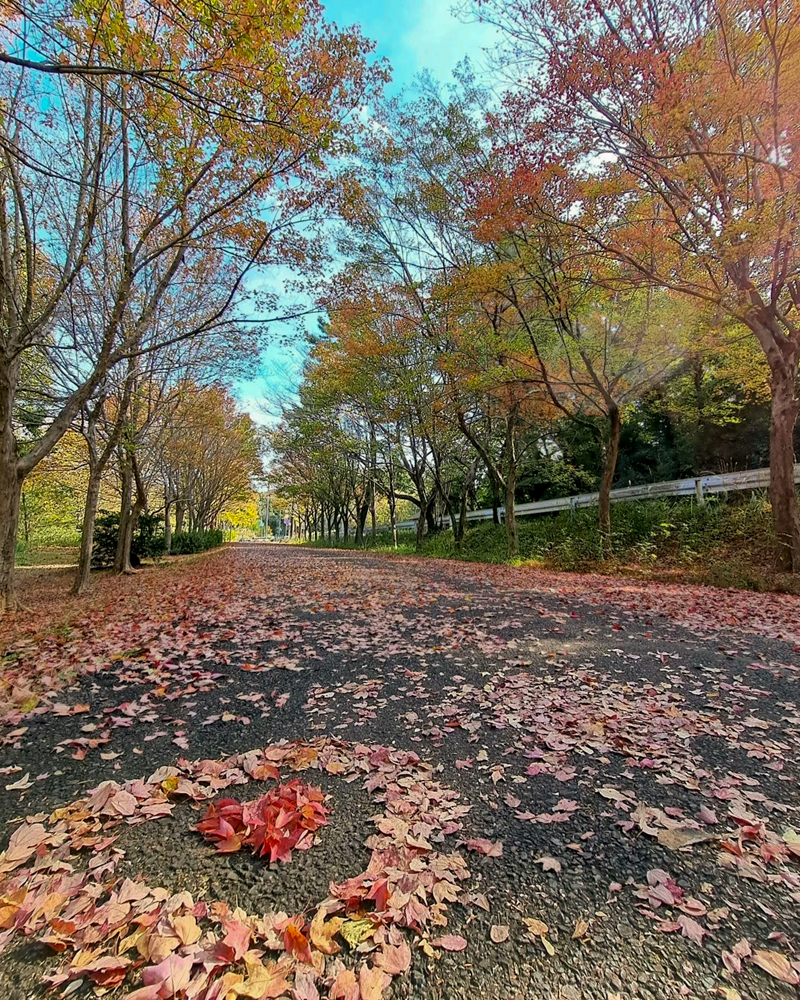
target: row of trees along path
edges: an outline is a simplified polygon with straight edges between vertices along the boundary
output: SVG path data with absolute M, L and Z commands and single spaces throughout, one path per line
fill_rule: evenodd
M 606 552 L 611 544 L 609 500 L 625 412 L 691 356 L 719 370 L 721 357 L 738 358 L 739 384 L 762 382 L 771 400 L 770 452 L 771 494 L 779 567 L 800 571 L 800 517 L 793 475 L 800 353 L 799 163 L 800 23 L 795 5 L 758 0 L 716 0 L 701 7 L 681 0 L 645 5 L 629 0 L 580 7 L 537 0 L 474 0 L 465 11 L 498 26 L 504 39 L 497 63 L 508 70 L 509 89 L 501 102 L 483 91 L 466 68 L 448 91 L 428 81 L 414 98 L 385 103 L 358 154 L 338 175 L 339 251 L 345 266 L 320 294 L 331 321 L 307 366 L 303 391 L 274 438 L 285 482 L 310 508 L 345 509 L 324 481 L 329 472 L 345 479 L 360 533 L 375 489 L 394 502 L 403 498 L 417 507 L 421 533 L 437 503 L 463 532 L 465 506 L 480 466 L 491 483 L 493 502 L 511 511 L 530 428 L 559 414 L 592 429 L 603 457 L 599 519 Z M 508 548 L 514 554 L 518 545 L 514 517 L 507 516 Z M 334 442 L 339 442 L 337 463 L 353 469 L 332 470 Z
M 326 27 L 316 2 L 275 5 L 259 0 L 232 9 L 144 0 L 138 3 L 74 4 L 47 0 L 43 4 L 4 6 L 6 25 L 0 70 L 3 112 L 0 133 L 0 608 L 15 607 L 13 576 L 21 485 L 83 411 L 89 427 L 116 378 L 120 407 L 128 406 L 144 358 L 179 343 L 234 333 L 236 309 L 248 294 L 247 278 L 257 265 L 303 259 L 308 248 L 294 223 L 311 212 L 323 192 L 324 151 L 346 137 L 348 117 L 385 75 L 382 65 L 368 67 L 368 46 L 357 32 Z M 38 435 L 27 434 L 18 407 L 33 398 L 47 412 Z M 131 460 L 123 486 L 131 491 L 137 473 Z M 98 449 L 91 461 L 102 465 L 108 447 Z

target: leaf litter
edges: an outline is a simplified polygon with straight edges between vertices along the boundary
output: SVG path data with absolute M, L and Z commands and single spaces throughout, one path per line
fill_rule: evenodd
M 791 695 L 772 696 L 772 685 L 797 680 L 793 657 L 770 655 L 756 637 L 799 643 L 796 599 L 750 595 L 483 567 L 452 567 L 443 581 L 412 582 L 428 568 L 409 559 L 413 573 L 350 570 L 356 560 L 341 560 L 335 571 L 304 553 L 281 559 L 283 613 L 254 616 L 253 590 L 271 591 L 254 557 L 211 557 L 206 588 L 170 575 L 174 590 L 158 595 L 139 594 L 137 617 L 129 618 L 120 602 L 101 627 L 88 615 L 65 642 L 22 635 L 12 641 L 6 718 L 9 753 L 31 744 L 27 728 L 51 716 L 78 729 L 52 748 L 78 762 L 102 759 L 119 770 L 119 740 L 141 730 L 143 742 L 168 740 L 185 752 L 198 725 L 245 733 L 255 720 L 272 719 L 298 696 L 310 731 L 335 723 L 376 730 L 400 711 L 410 740 L 441 754 L 453 742 L 455 773 L 476 774 L 477 783 L 458 783 L 469 796 L 485 778 L 498 792 L 480 791 L 478 806 L 510 811 L 502 828 L 513 838 L 514 823 L 543 830 L 534 859 L 549 878 L 566 877 L 547 863 L 550 831 L 575 828 L 567 848 L 579 855 L 604 828 L 633 843 L 643 837 L 689 863 L 696 852 L 713 859 L 722 874 L 771 891 L 777 911 L 800 900 L 796 864 L 800 854 L 791 784 L 800 730 L 800 713 Z M 731 975 L 753 966 L 787 984 L 799 970 L 791 954 L 755 946 L 743 957 L 717 943 L 737 909 L 688 896 L 666 900 L 664 888 L 636 904 L 643 920 L 702 949 L 714 948 Z M 95 803 L 103 822 L 143 822 L 171 812 L 180 793 L 133 807 L 134 791 L 122 786 L 118 792 L 101 791 Z M 123 698 L 112 708 L 94 707 L 85 682 L 70 695 L 70 677 L 107 673 L 110 663 Z M 655 638 L 648 651 L 651 618 L 681 623 L 683 647 Z M 315 664 L 335 656 L 350 676 L 332 686 L 314 679 Z M 707 650 L 709 639 L 727 629 L 715 655 L 698 675 L 691 666 L 691 645 Z M 23 802 L 46 776 L 31 770 L 9 772 Z M 467 848 L 505 862 L 502 840 L 495 834 L 464 839 L 492 847 Z M 297 693 L 261 682 L 280 675 L 304 680 Z M 696 745 L 713 740 L 720 765 L 697 759 Z M 235 674 L 259 683 L 228 694 L 223 685 Z M 423 829 L 405 840 L 408 850 L 424 850 L 428 834 Z M 339 615 L 308 620 L 325 603 Z M 562 792 L 544 803 L 538 790 L 557 786 Z M 622 640 L 635 632 L 641 638 L 634 654 Z M 218 707 L 201 719 L 199 705 L 213 699 Z M 473 586 L 492 591 L 490 601 L 468 592 Z M 374 991 L 382 980 L 370 973 L 364 981 Z M 447 665 L 444 680 L 436 679 L 436 663 Z M 591 659 L 575 654 L 586 639 Z M 383 836 L 400 837 L 402 827 L 391 827 Z M 473 679 L 478 664 L 484 669 L 480 684 Z M 119 974 L 97 968 L 96 976 Z

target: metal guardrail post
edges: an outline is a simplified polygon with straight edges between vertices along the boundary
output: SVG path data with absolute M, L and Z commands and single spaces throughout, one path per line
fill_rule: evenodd
M 695 490 L 698 507 L 704 507 L 706 502 L 705 500 L 703 479 L 698 477 L 695 481 Z

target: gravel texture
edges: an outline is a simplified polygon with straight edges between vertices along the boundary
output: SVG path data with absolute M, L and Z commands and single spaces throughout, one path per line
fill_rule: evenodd
M 122 627 L 93 643 L 93 671 L 27 715 L 9 717 L 0 759 L 5 785 L 29 773 L 33 787 L 2 793 L 0 815 L 8 836 L 23 817 L 47 812 L 85 794 L 102 780 L 129 781 L 180 759 L 216 758 L 285 740 L 328 737 L 413 750 L 472 806 L 461 836 L 503 842 L 501 858 L 468 853 L 472 890 L 484 893 L 490 910 L 452 906 L 448 930 L 466 936 L 467 950 L 431 959 L 416 951 L 411 971 L 395 979 L 385 996 L 421 1000 L 637 1000 L 713 997 L 750 1000 L 795 997 L 798 990 L 750 964 L 734 976 L 720 959 L 740 939 L 796 961 L 800 942 L 800 865 L 796 856 L 742 866 L 718 842 L 738 835 L 727 812 L 738 803 L 777 837 L 800 824 L 797 604 L 786 601 L 761 619 L 756 596 L 721 592 L 585 581 L 470 565 L 247 545 L 209 560 L 208 582 L 225 573 L 228 612 L 188 614 L 177 643 L 175 619 L 141 637 L 134 628 L 120 657 Z M 171 816 L 123 831 L 121 874 L 143 876 L 149 884 L 211 896 L 256 912 L 301 910 L 324 897 L 330 885 L 364 868 L 374 804 L 359 784 L 313 775 L 330 796 L 331 818 L 314 850 L 296 853 L 290 865 L 269 865 L 245 853 L 221 857 L 192 830 L 199 812 L 184 803 Z M 715 811 L 717 840 L 671 851 L 630 818 L 641 803 L 693 824 L 702 806 Z M 634 895 L 654 869 L 668 873 L 685 895 L 701 902 L 702 945 L 662 926 L 681 914 Z M 37 979 L 58 960 L 33 944 L 9 947 L 0 958 L 0 988 L 10 1000 L 38 996 Z M 525 917 L 545 922 L 554 955 L 526 930 Z M 55 704 L 90 707 L 75 716 L 40 709 Z M 509 925 L 509 940 L 495 945 L 489 936 L 493 925 Z M 81 654 L 77 640 L 57 654 L 73 660 Z M 64 742 L 75 738 L 109 741 L 75 747 Z M 616 801 L 599 791 L 610 787 L 626 795 Z M 251 798 L 255 783 L 235 794 Z

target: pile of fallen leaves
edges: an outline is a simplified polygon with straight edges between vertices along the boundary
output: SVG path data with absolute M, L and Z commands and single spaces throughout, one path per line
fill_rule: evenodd
M 330 811 L 324 804 L 324 796 L 321 790 L 295 779 L 270 790 L 265 796 L 244 803 L 229 797 L 212 804 L 196 828 L 206 840 L 213 842 L 220 853 L 235 853 L 245 846 L 251 847 L 254 853 L 262 857 L 269 856 L 270 863 L 291 861 L 291 850 L 309 850 L 315 842 L 314 833 L 326 823 Z
M 429 956 L 467 948 L 464 937 L 444 932 L 452 905 L 490 907 L 482 893 L 464 891 L 470 873 L 462 854 L 444 849 L 446 837 L 462 832 L 462 820 L 471 807 L 458 803 L 459 793 L 442 786 L 416 754 L 389 748 L 322 739 L 311 742 L 282 743 L 219 760 L 181 761 L 179 767 L 162 766 L 147 779 L 118 784 L 109 781 L 49 816 L 30 817 L 13 833 L 7 851 L 0 853 L 0 951 L 25 936 L 63 955 L 63 964 L 42 981 L 71 993 L 82 986 L 109 989 L 127 983 L 136 986 L 130 1000 L 205 1000 L 282 997 L 290 993 L 298 1000 L 380 1000 L 394 977 L 409 969 L 414 946 Z M 330 895 L 301 913 L 248 913 L 221 900 L 198 901 L 187 891 L 176 892 L 118 876 L 117 867 L 126 855 L 119 829 L 171 814 L 177 800 L 208 801 L 225 788 L 281 776 L 278 768 L 301 772 L 311 768 L 351 781 L 359 780 L 382 810 L 371 818 L 377 829 L 366 843 L 372 854 L 367 869 L 330 887 Z M 230 842 L 246 840 L 247 817 L 264 817 L 264 801 L 271 811 L 279 801 L 286 816 L 293 809 L 300 834 L 314 835 L 301 822 L 319 825 L 326 820 L 321 791 L 293 779 L 253 803 L 238 803 L 227 815 L 244 823 L 239 833 L 223 815 L 225 799 L 205 816 Z M 496 856 L 499 848 L 487 841 L 466 841 L 468 848 Z M 272 825 L 283 830 L 280 806 Z

